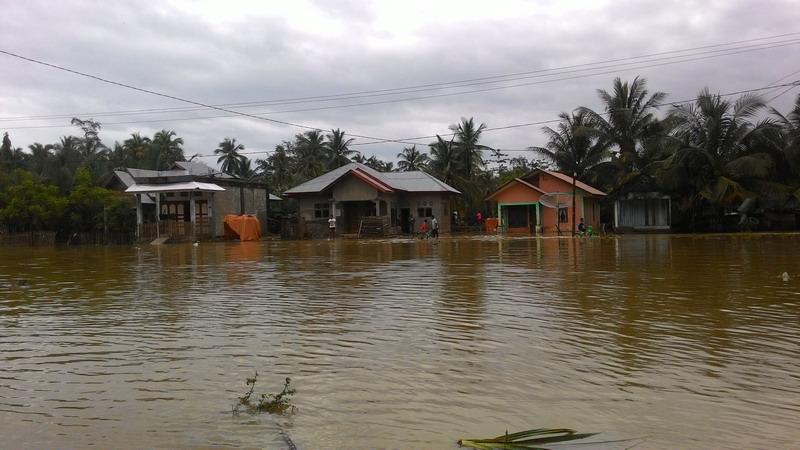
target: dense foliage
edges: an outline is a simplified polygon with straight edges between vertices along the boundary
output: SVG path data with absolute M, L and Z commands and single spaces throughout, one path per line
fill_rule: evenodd
M 485 144 L 486 125 L 467 117 L 450 126 L 451 133 L 439 136 L 426 146 L 406 146 L 397 155 L 397 164 L 355 151 L 354 140 L 338 129 L 329 131 L 309 130 L 280 143 L 265 158 L 250 161 L 243 144 L 227 137 L 212 149 L 222 170 L 245 179 L 264 181 L 277 193 L 350 162 L 359 162 L 379 171 L 427 171 L 465 194 L 457 201 L 463 217 L 471 217 L 477 210 L 485 210 L 484 197 L 501 184 L 534 169 L 552 167 L 609 192 L 607 203 L 633 192 L 662 192 L 673 198 L 673 224 L 679 228 L 695 230 L 718 229 L 725 213 L 750 198 L 763 210 L 790 212 L 800 210 L 800 96 L 791 111 L 784 113 L 769 108 L 763 99 L 749 94 L 732 100 L 703 89 L 694 101 L 664 106 L 665 92 L 649 93 L 646 80 L 637 77 L 629 83 L 615 78 L 611 91 L 597 90 L 604 108 L 598 111 L 583 107 L 559 115 L 559 124 L 543 128 L 547 142 L 512 156 Z M 150 137 L 136 133 L 108 148 L 100 138 L 100 123 L 76 118 L 71 122 L 80 130 L 79 136 L 66 136 L 52 144 L 33 143 L 27 150 L 14 147 L 7 132 L 0 146 L 0 226 L 6 230 L 33 230 L 44 229 L 73 232 L 132 227 L 128 200 L 102 189 L 116 167 L 163 170 L 184 159 L 183 140 L 172 131 L 163 130 Z

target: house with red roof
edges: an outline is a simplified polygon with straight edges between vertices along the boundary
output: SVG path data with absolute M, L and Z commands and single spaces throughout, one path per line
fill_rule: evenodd
M 562 233 L 571 234 L 574 214 L 576 227 L 582 217 L 586 224 L 598 229 L 600 225 L 600 202 L 606 194 L 598 189 L 562 173 L 548 170 L 536 170 L 523 176 L 509 180 L 488 196 L 485 200 L 496 206 L 500 232 L 523 234 L 555 234 Z M 575 203 L 576 211 L 573 211 L 573 186 L 575 191 Z
M 425 219 L 429 224 L 435 215 L 441 233 L 448 233 L 451 228 L 451 204 L 453 196 L 460 195 L 459 191 L 427 173 L 420 171 L 396 172 L 380 172 L 360 163 L 350 163 L 290 189 L 283 194 L 287 197 L 297 199 L 299 212 L 308 234 L 313 237 L 327 236 L 329 217 L 336 217 L 336 235 L 349 234 L 360 234 L 363 224 L 367 221 L 372 224 L 378 223 L 382 230 L 381 234 L 392 234 L 416 232 Z

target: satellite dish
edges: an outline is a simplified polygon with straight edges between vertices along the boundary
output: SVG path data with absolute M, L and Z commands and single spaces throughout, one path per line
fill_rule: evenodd
M 544 194 L 539 198 L 539 203 L 545 207 L 557 209 L 558 208 L 563 208 L 567 207 L 570 203 L 572 199 L 573 195 L 570 193 L 562 193 L 557 192 Z

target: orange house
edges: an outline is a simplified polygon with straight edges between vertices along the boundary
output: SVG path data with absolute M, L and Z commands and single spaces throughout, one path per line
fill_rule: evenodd
M 572 204 L 573 178 L 559 172 L 544 170 L 537 170 L 520 177 L 508 181 L 487 197 L 487 201 L 497 206 L 497 215 L 500 223 L 497 231 L 511 233 L 536 234 L 570 233 L 573 217 Z M 586 224 L 599 230 L 600 214 L 600 202 L 606 193 L 580 181 L 574 181 L 577 215 L 575 219 L 576 228 L 583 217 Z

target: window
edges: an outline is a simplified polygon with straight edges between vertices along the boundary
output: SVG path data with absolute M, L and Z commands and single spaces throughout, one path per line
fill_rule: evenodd
M 397 205 L 395 202 L 391 202 L 390 205 L 390 216 L 391 226 L 397 226 L 399 223 L 399 218 L 397 210 Z
M 432 208 L 428 207 L 424 208 L 419 208 L 418 207 L 417 216 L 421 218 L 424 217 L 430 217 L 433 215 L 432 210 Z
M 326 218 L 330 217 L 330 205 L 327 203 L 314 203 L 314 218 Z
M 568 223 L 568 215 L 567 208 L 565 207 L 559 207 L 558 210 L 558 222 L 561 223 Z

